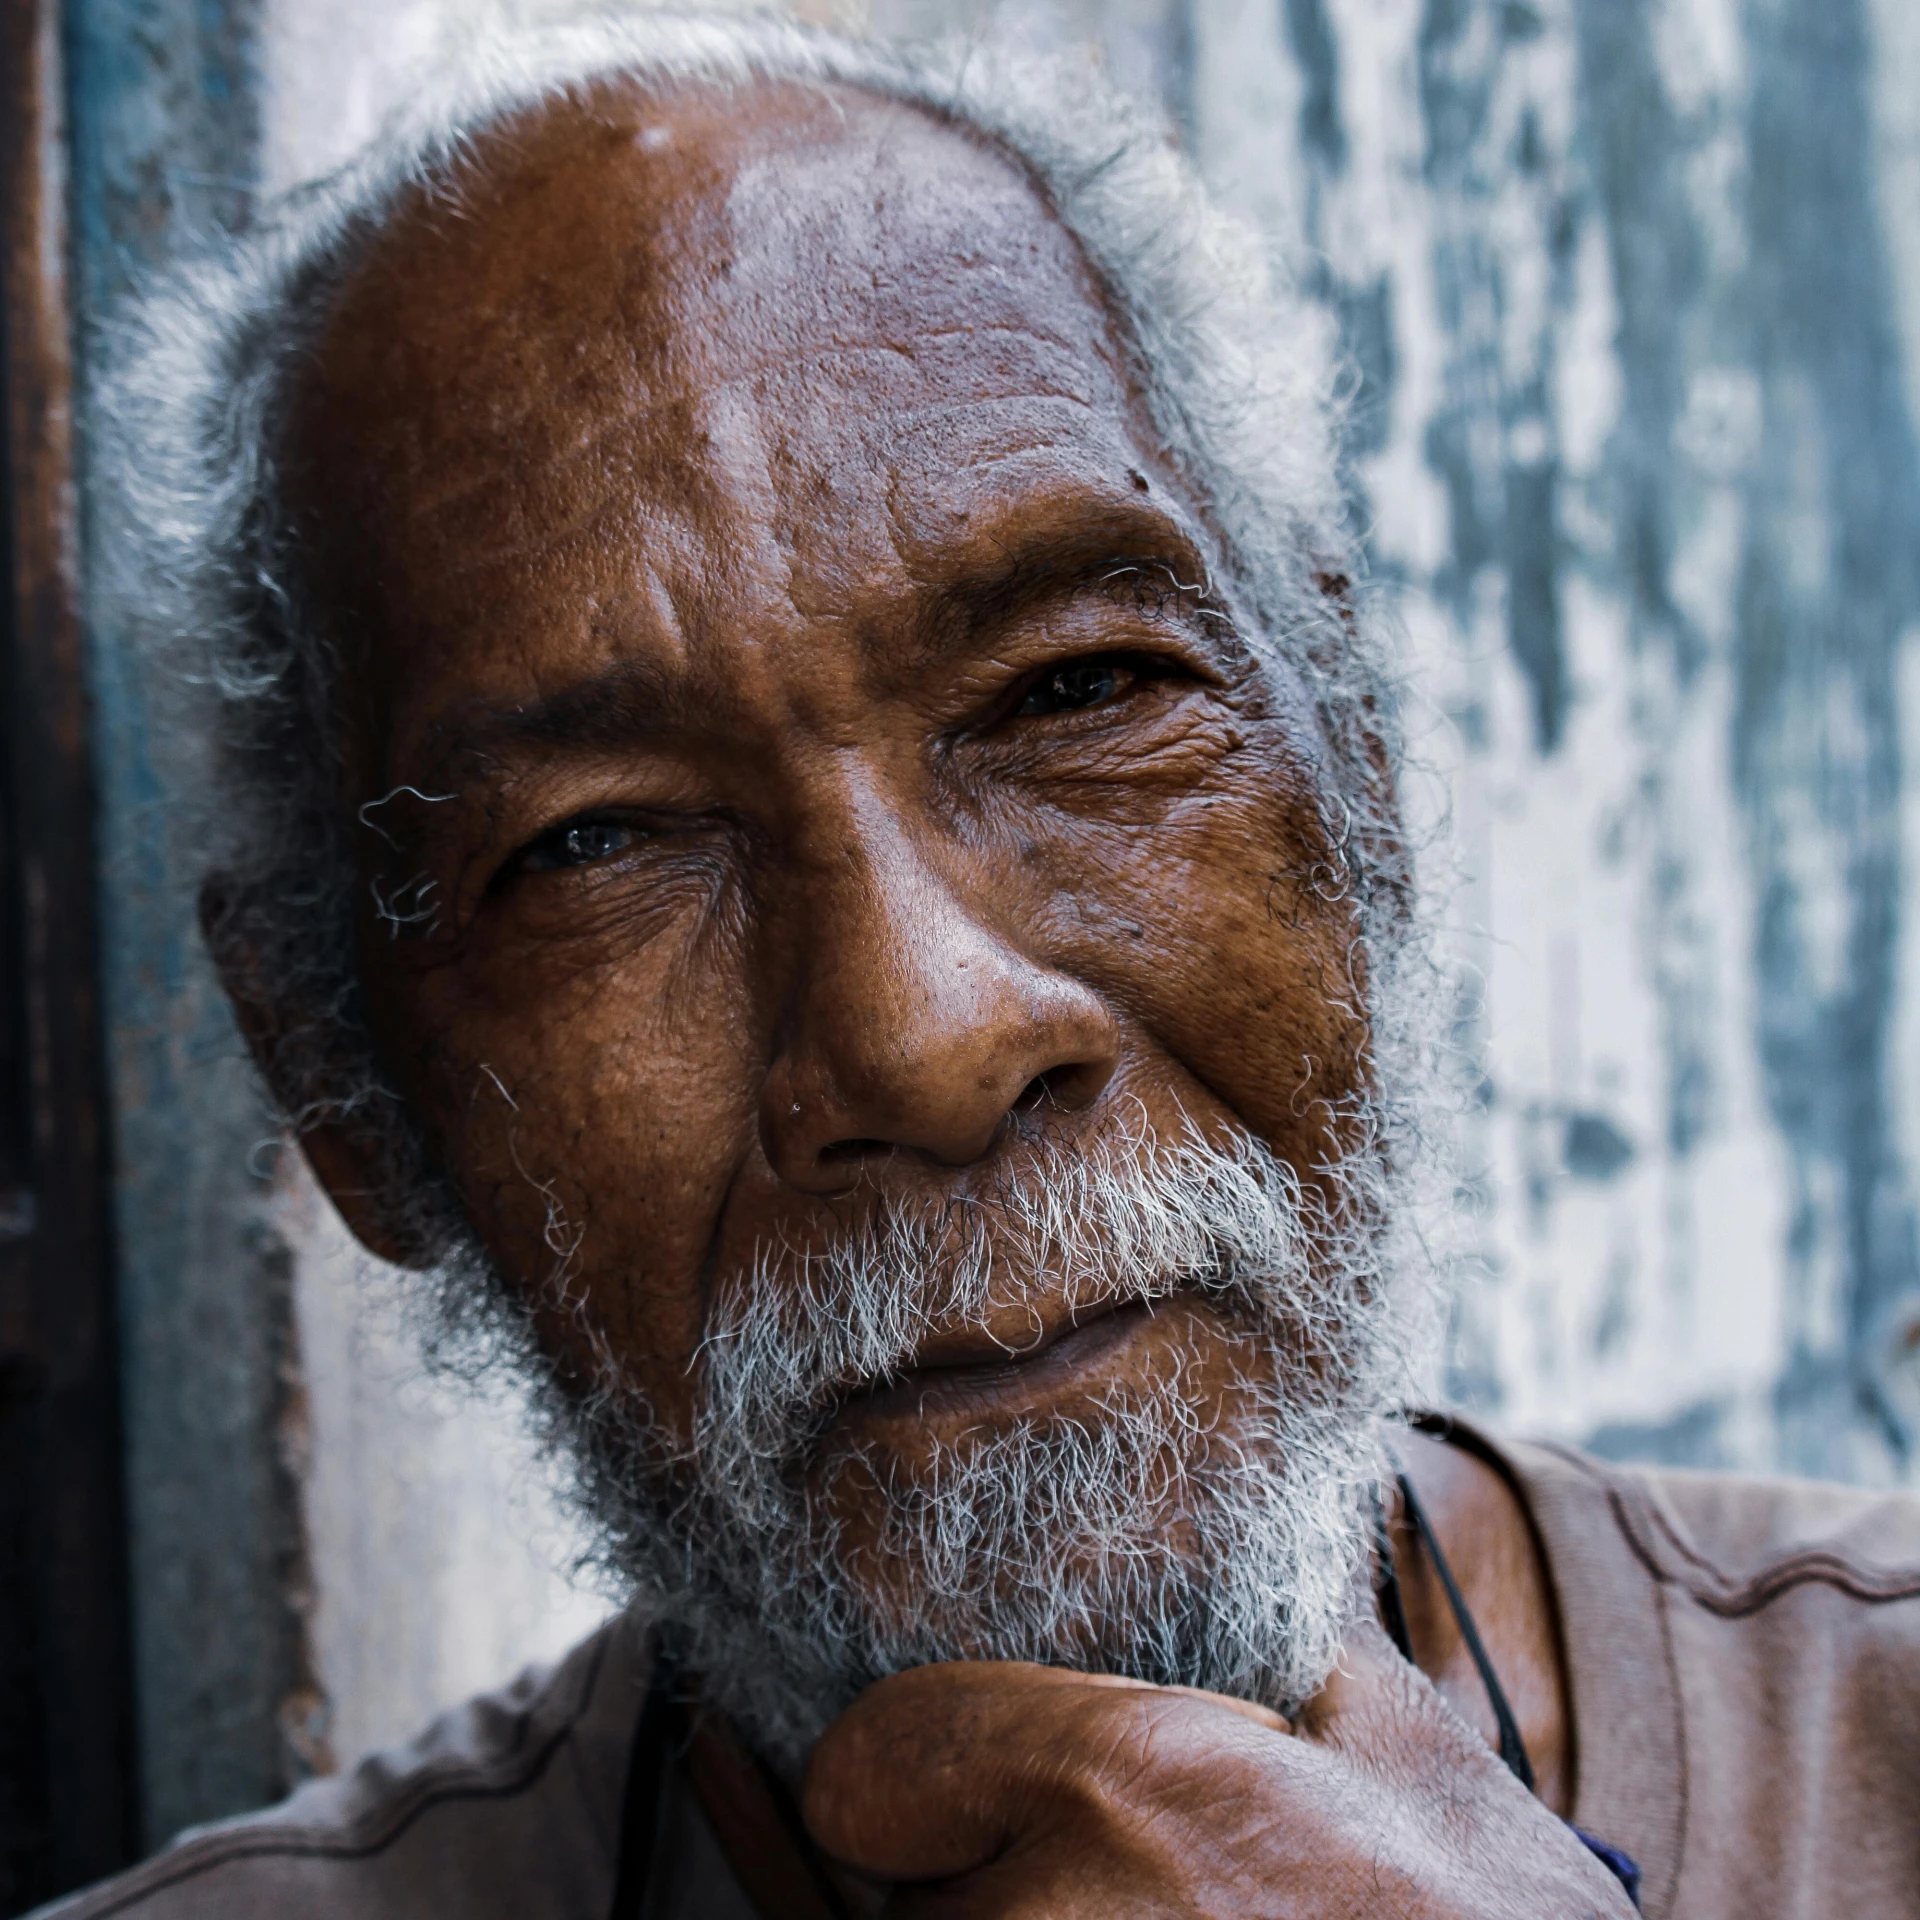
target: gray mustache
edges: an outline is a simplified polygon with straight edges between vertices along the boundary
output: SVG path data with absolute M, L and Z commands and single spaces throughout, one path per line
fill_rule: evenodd
M 1041 1146 L 985 1198 L 933 1208 L 883 1202 L 865 1222 L 820 1252 L 764 1247 L 750 1268 L 716 1298 L 699 1356 L 701 1413 L 692 1450 L 710 1461 L 750 1439 L 756 1453 L 788 1451 L 839 1399 L 903 1375 L 931 1336 L 1027 1319 L 1037 1337 L 1042 1305 L 1068 1317 L 1194 1288 L 1298 1319 L 1338 1277 L 1326 1268 L 1343 1260 L 1340 1238 L 1290 1166 L 1248 1134 L 1217 1145 L 1189 1125 L 1172 1141 L 1161 1140 L 1142 1119 L 1069 1146 Z

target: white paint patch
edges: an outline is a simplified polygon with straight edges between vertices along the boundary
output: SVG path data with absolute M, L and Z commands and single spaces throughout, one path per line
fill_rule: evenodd
M 1220 203 L 1250 223 L 1291 260 L 1305 241 L 1304 170 L 1293 145 L 1304 93 L 1297 65 L 1282 39 L 1282 9 L 1271 0 L 1211 0 L 1192 15 L 1193 93 L 1197 106 L 1193 156 Z
M 274 194 L 342 164 L 370 139 L 403 94 L 408 79 L 428 62 L 447 25 L 441 0 L 331 0 L 324 6 L 293 4 L 293 0 L 269 0 L 259 39 L 261 61 L 262 187 Z
M 1575 254 L 1573 310 L 1561 335 L 1556 381 L 1556 415 L 1563 468 L 1572 476 L 1583 477 L 1595 472 L 1618 420 L 1623 388 L 1615 341 L 1619 322 L 1605 230 L 1598 221 L 1583 223 Z
M 1745 52 L 1737 0 L 1666 0 L 1652 10 L 1654 52 L 1662 85 L 1675 112 L 1684 119 L 1698 120 L 1710 114 L 1727 98 L 1744 90 Z
M 591 1631 L 611 1611 L 611 1599 L 572 1574 L 587 1541 L 555 1500 L 549 1467 L 528 1441 L 524 1403 L 508 1382 L 475 1392 L 426 1374 L 404 1310 L 411 1277 L 365 1256 L 301 1169 L 282 1198 L 282 1226 L 297 1251 L 296 1312 L 312 1439 L 302 1501 L 316 1597 L 310 1647 L 330 1712 L 327 1739 L 339 1764 L 409 1736 L 445 1707 L 499 1682 L 530 1661 L 553 1659 Z

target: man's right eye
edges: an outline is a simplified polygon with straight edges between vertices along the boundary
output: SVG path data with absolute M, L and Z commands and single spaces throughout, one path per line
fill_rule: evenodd
M 635 830 L 618 822 L 589 820 L 566 823 L 537 838 L 526 850 L 519 863 L 524 871 L 549 871 L 586 866 L 612 857 L 634 846 L 638 836 Z

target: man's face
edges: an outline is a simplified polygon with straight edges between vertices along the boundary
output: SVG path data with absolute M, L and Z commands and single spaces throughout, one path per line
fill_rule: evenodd
M 575 1380 L 617 1376 L 672 1447 L 693 1445 L 716 1312 L 748 1326 L 851 1236 L 906 1219 L 992 1246 L 1001 1193 L 1091 1153 L 1107 1165 L 1179 1140 L 1260 1141 L 1313 1192 L 1366 1078 L 1354 925 L 1322 822 L 1323 754 L 1302 689 L 1236 637 L 1237 609 L 1211 590 L 1213 537 L 1149 432 L 1097 283 L 1015 166 L 917 113 L 863 98 L 771 89 L 650 102 L 617 91 L 494 140 L 456 206 L 411 210 L 387 231 L 333 313 L 297 411 L 293 491 L 345 649 L 349 800 L 363 823 L 363 967 L 379 1049 L 498 1268 L 535 1300 L 544 1341 Z M 1197 1287 L 1122 1309 L 1033 1252 L 1032 1236 L 1009 1238 L 995 1282 L 963 1313 L 934 1313 L 889 1378 L 831 1381 L 794 1472 L 825 1482 L 836 1460 L 867 1463 L 833 1495 L 842 1540 L 878 1552 L 882 1496 L 1004 1430 L 1074 1420 L 1174 1381 L 1203 1428 L 1231 1420 L 1251 1364 L 1238 1331 Z

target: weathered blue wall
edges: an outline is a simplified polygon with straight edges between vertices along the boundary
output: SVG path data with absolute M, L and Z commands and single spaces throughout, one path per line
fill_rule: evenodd
M 1882 1479 L 1906 1474 L 1915 1440 L 1916 1271 L 1907 1032 L 1920 982 L 1903 936 L 1903 763 L 1920 618 L 1912 258 L 1920 242 L 1912 8 L 1857 0 L 1207 0 L 1188 15 L 1196 68 L 1176 91 L 1204 166 L 1337 306 L 1359 375 L 1353 482 L 1381 574 L 1405 586 L 1425 758 L 1442 775 L 1462 887 L 1450 939 L 1464 973 L 1459 1032 L 1485 1075 L 1463 1156 L 1483 1276 L 1462 1302 L 1457 1387 L 1505 1417 L 1621 1452 Z
M 145 1832 L 155 1843 L 185 1824 L 274 1798 L 291 1783 L 281 1715 L 300 1711 L 299 1508 L 287 1455 L 292 1415 L 290 1260 L 262 1208 L 250 1153 L 267 1129 L 243 1071 L 231 1022 L 200 950 L 172 832 L 172 796 L 192 792 L 201 777 L 193 745 L 165 722 L 166 690 L 124 635 L 105 622 L 96 595 L 91 647 L 102 844 L 106 1009 L 116 1123 L 114 1134 Z M 71 0 L 66 12 L 78 311 L 83 333 L 183 231 L 247 218 L 258 142 L 254 9 L 249 0 Z M 93 579 L 111 532 L 88 516 Z
M 1886 1389 L 1889 1325 L 1905 1327 L 1919 1296 L 1910 1159 L 1896 1133 L 1889 1082 L 1898 979 L 1901 895 L 1899 647 L 1920 613 L 1920 472 L 1885 240 L 1876 220 L 1870 39 L 1861 0 L 1796 0 L 1755 10 L 1750 22 L 1753 83 L 1747 105 L 1749 263 L 1722 288 L 1704 287 L 1692 302 L 1729 336 L 1729 357 L 1751 369 L 1762 399 L 1758 457 L 1744 477 L 1748 522 L 1736 592 L 1734 780 L 1745 815 L 1756 905 L 1752 950 L 1761 1012 L 1757 1031 L 1770 1111 L 1791 1152 L 1793 1210 L 1784 1254 L 1795 1292 L 1807 1292 L 1824 1241 L 1839 1266 L 1839 1325 L 1831 1338 L 1804 1322 L 1793 1327 L 1774 1399 L 1783 1458 L 1812 1471 L 1848 1472 L 1857 1456 L 1846 1429 L 1862 1430 L 1903 1464 L 1920 1439 Z M 1650 368 L 1670 360 L 1681 319 L 1663 309 L 1668 290 L 1624 255 L 1615 271 L 1645 335 Z M 1614 137 L 1608 218 L 1620 228 L 1659 187 Z M 1820 969 L 1822 899 L 1799 878 L 1809 857 L 1842 880 L 1839 966 Z M 1670 122 L 1647 131 L 1671 167 L 1684 160 L 1683 133 Z M 1599 90 L 1619 36 L 1594 33 L 1589 68 Z M 1657 633 L 1662 579 L 1651 567 L 1641 617 Z M 1649 444 L 1663 396 L 1651 378 Z

